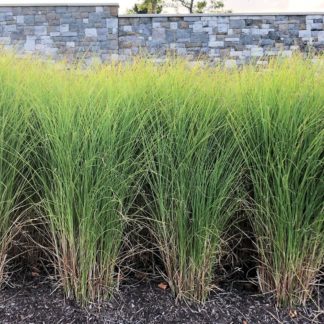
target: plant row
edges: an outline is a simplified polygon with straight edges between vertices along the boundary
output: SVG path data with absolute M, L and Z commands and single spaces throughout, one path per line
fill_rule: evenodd
M 260 291 L 274 293 L 278 304 L 304 304 L 311 296 L 324 264 L 323 157 L 324 69 L 320 59 L 317 64 L 297 56 L 290 59 L 271 61 L 267 67 L 246 66 L 240 69 L 227 70 L 220 67 L 204 68 L 177 61 L 158 65 L 142 60 L 122 65 L 101 65 L 88 70 L 2 55 L 0 62 L 0 282 L 5 281 L 10 259 L 15 257 L 12 246 L 19 237 L 26 219 L 42 230 L 42 249 L 46 250 L 57 279 L 67 295 L 83 302 L 106 299 L 111 296 L 121 280 L 121 264 L 131 255 L 141 257 L 141 251 L 152 247 L 169 287 L 178 299 L 205 301 L 217 281 L 217 270 L 233 252 L 231 248 L 236 233 L 248 237 L 256 257 L 257 279 Z M 246 225 L 252 231 L 244 232 Z

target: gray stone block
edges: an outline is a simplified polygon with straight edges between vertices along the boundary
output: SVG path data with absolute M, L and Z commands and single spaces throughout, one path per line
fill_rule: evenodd
M 275 42 L 273 41 L 275 40 L 267 39 L 261 39 L 260 44 L 260 46 L 267 46 L 265 47 L 273 46 Z
M 190 22 L 194 22 L 199 21 L 202 19 L 199 17 L 195 17 L 185 16 L 184 19 L 184 21 Z
M 166 33 L 164 28 L 153 28 L 152 33 L 152 38 L 157 42 L 162 42 L 166 41 Z
M 186 41 L 190 41 L 191 35 L 191 31 L 188 29 L 178 29 L 176 32 L 177 41 L 181 42 Z
M 243 19 L 238 19 L 234 20 L 230 19 L 229 24 L 229 26 L 230 28 L 241 29 L 245 27 L 245 20 Z
M 208 42 L 209 38 L 209 35 L 206 33 L 203 32 L 199 33 L 192 33 L 190 39 L 193 42 Z
M 31 15 L 25 15 L 24 18 L 24 24 L 27 25 L 34 25 L 35 23 L 35 16 Z
M 47 21 L 46 16 L 44 15 L 35 15 L 35 24 L 37 24 L 46 23 Z
M 47 27 L 45 26 L 36 26 L 34 27 L 35 31 L 35 35 L 38 36 L 47 35 Z
M 176 42 L 177 38 L 177 31 L 173 30 L 166 30 L 166 40 L 169 44 L 170 43 Z
M 95 28 L 86 28 L 85 31 L 85 36 L 88 37 L 97 37 L 97 29 Z

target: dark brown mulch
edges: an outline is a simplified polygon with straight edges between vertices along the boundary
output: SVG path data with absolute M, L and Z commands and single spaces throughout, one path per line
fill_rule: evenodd
M 64 299 L 61 290 L 55 290 L 55 285 L 45 278 L 39 277 L 21 284 L 15 283 L 14 287 L 7 287 L 0 291 L 0 323 L 22 323 L 26 324 L 37 323 L 48 323 L 52 324 L 67 323 L 180 323 L 240 323 L 244 324 L 257 323 L 324 323 L 324 313 L 320 310 L 324 308 L 324 290 L 320 290 L 315 304 L 311 303 L 306 307 L 300 307 L 293 310 L 276 308 L 270 296 L 261 296 L 241 285 L 240 290 L 238 284 L 229 285 L 226 289 L 213 294 L 204 306 L 182 304 L 177 306 L 168 288 L 164 290 L 160 289 L 157 282 L 147 282 L 127 284 L 121 287 L 121 292 L 112 300 L 101 305 L 91 305 L 86 308 L 79 307 L 74 301 Z

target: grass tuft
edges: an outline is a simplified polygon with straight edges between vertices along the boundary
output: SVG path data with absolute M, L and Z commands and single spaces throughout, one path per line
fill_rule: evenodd
M 324 132 L 323 126 L 324 98 L 323 93 L 324 81 L 322 68 L 295 56 L 293 60 L 273 61 L 268 70 L 258 74 L 249 68 L 238 75 L 237 86 L 232 89 L 235 100 L 233 125 L 248 169 L 249 182 L 246 187 L 250 200 L 249 218 L 253 227 L 259 257 L 258 278 L 261 291 L 275 293 L 278 303 L 283 305 L 304 304 L 311 295 L 313 286 L 320 269 L 323 265 L 324 255 L 323 164 L 323 154 Z
M 215 269 L 224 253 L 224 238 L 233 216 L 237 210 L 238 204 L 237 189 L 239 182 L 242 162 L 236 142 L 227 119 L 227 111 L 221 103 L 221 93 L 214 84 L 209 85 L 206 90 L 202 82 L 209 78 L 208 71 L 188 70 L 185 65 L 179 65 L 160 69 L 157 82 L 148 94 L 155 104 L 150 113 L 150 125 L 143 136 L 145 165 L 147 170 L 146 183 L 148 183 L 147 196 L 151 225 L 165 270 L 168 283 L 178 299 L 188 298 L 198 301 L 205 301 L 213 285 Z

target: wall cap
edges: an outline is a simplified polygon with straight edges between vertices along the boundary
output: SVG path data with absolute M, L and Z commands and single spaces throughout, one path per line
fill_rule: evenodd
M 106 7 L 108 6 L 119 7 L 119 3 L 109 3 L 111 2 L 103 3 L 105 2 L 99 3 L 71 3 L 63 3 L 57 2 L 59 3 L 0 3 L 0 7 Z
M 232 16 L 292 16 L 290 15 L 297 16 L 320 15 L 324 15 L 324 12 L 275 12 L 257 13 L 259 12 L 253 13 L 250 12 L 246 13 L 221 13 L 199 14 L 131 14 L 119 15 L 120 18 L 147 18 L 170 17 L 203 17 Z

